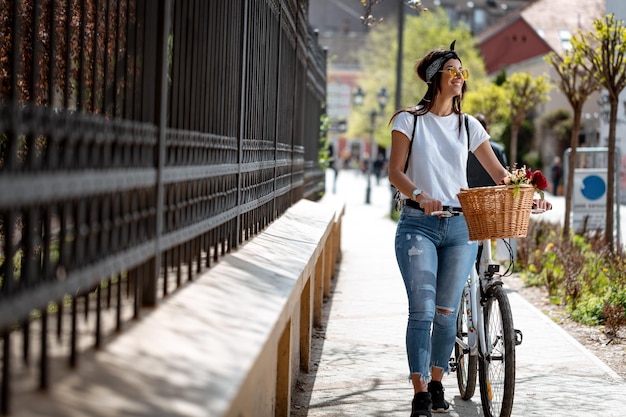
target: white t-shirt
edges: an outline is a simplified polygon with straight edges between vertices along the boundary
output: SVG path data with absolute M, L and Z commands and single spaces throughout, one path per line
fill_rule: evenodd
M 417 116 L 414 139 L 408 167 L 407 174 L 419 188 L 432 197 L 441 201 L 443 205 L 452 206 L 460 206 L 457 195 L 461 188 L 468 188 L 466 173 L 468 154 L 467 135 L 462 116 L 461 118 L 461 129 L 459 134 L 459 115 L 455 113 L 448 116 L 441 117 L 429 112 L 424 115 Z M 470 135 L 470 143 L 469 150 L 474 151 L 485 141 L 489 139 L 489 135 L 474 116 L 468 115 L 468 123 Z M 409 138 L 413 130 L 414 115 L 408 112 L 402 112 L 395 118 L 392 129 L 401 132 Z

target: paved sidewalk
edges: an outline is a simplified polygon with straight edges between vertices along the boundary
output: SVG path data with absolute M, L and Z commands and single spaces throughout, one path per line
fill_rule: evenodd
M 325 305 L 325 329 L 317 334 L 313 355 L 318 369 L 305 377 L 297 395 L 299 404 L 309 404 L 293 409 L 292 417 L 361 416 L 409 417 L 412 388 L 409 382 L 404 343 L 407 309 L 405 292 L 396 263 L 393 245 L 396 224 L 388 218 L 390 195 L 388 182 L 372 183 L 372 205 L 365 205 L 365 179 L 352 171 L 341 171 L 335 194 L 346 201 L 346 212 L 343 223 L 342 246 L 342 260 L 331 298 Z M 514 291 L 509 291 L 516 327 L 524 333 L 524 341 L 517 349 L 517 379 L 513 417 L 541 416 L 560 417 L 625 416 L 626 382 L 596 357 Z M 464 401 L 459 398 L 455 373 L 444 378 L 447 399 L 451 402 L 450 417 L 482 417 L 479 389 L 471 401 Z M 330 173 L 328 184 L 332 184 L 332 173 Z

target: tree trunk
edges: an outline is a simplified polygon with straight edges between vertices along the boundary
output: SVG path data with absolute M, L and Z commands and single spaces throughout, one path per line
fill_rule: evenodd
M 572 204 L 573 194 L 574 172 L 575 168 L 579 133 L 582 109 L 582 103 L 573 107 L 574 117 L 570 141 L 570 151 L 568 163 L 568 169 L 565 194 L 565 214 L 562 237 L 568 237 L 570 233 L 570 225 L 571 221 L 570 216 Z
M 607 190 L 606 211 L 605 240 L 611 252 L 614 252 L 614 243 L 615 239 L 614 230 L 614 207 L 616 160 L 615 161 L 616 138 L 617 108 L 618 110 L 618 97 L 614 94 L 609 94 L 610 108 L 610 122 L 609 127 L 608 150 Z
M 520 129 L 526 117 L 527 112 L 518 108 L 517 112 L 512 119 L 510 148 L 511 146 L 511 158 L 509 162 L 511 167 L 517 166 L 519 135 Z
M 509 164 L 511 168 L 516 167 L 517 165 L 517 156 L 518 140 L 518 136 L 520 128 L 520 124 L 518 124 L 516 120 L 514 120 L 511 127 L 510 150 L 510 155 Z

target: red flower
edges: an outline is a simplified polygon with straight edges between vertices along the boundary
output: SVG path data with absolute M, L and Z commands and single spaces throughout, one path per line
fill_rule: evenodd
M 545 190 L 548 186 L 548 181 L 539 169 L 531 174 L 532 176 L 531 182 L 534 186 L 540 190 Z M 530 171 L 527 172 L 530 173 Z

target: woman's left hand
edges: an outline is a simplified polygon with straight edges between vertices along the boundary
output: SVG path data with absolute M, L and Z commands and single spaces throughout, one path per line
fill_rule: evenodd
M 552 204 L 548 201 L 544 199 L 533 199 L 533 209 L 536 209 L 540 211 L 544 211 L 551 210 L 552 208 Z

